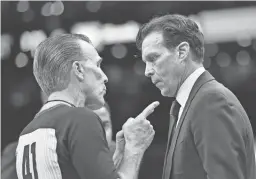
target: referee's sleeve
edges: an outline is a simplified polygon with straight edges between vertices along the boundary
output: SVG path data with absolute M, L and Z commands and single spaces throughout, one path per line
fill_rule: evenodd
M 71 126 L 69 130 L 68 139 L 68 143 L 70 155 L 74 166 L 81 179 L 93 178 L 94 179 L 114 179 L 119 178 L 114 165 L 111 154 L 107 145 L 104 130 L 97 115 L 95 115 L 92 111 L 85 109 L 77 109 L 76 113 L 71 121 Z

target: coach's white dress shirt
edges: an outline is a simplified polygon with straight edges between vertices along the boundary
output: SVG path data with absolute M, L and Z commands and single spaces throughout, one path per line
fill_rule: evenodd
M 178 93 L 177 94 L 176 100 L 178 101 L 181 106 L 179 112 L 178 120 L 176 124 L 176 128 L 177 127 L 184 108 L 188 99 L 190 93 L 196 81 L 205 70 L 205 68 L 204 67 L 200 67 L 191 74 L 183 83 L 179 89 Z

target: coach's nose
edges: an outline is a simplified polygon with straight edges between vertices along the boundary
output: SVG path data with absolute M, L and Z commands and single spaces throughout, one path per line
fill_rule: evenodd
M 146 62 L 145 75 L 147 77 L 151 77 L 154 73 L 154 69 L 153 71 L 152 65 L 151 65 L 147 63 Z

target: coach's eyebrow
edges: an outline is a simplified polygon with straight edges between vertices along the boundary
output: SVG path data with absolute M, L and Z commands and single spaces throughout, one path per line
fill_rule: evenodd
M 154 52 L 150 53 L 145 56 L 145 61 L 153 61 L 155 58 L 160 56 L 158 53 Z

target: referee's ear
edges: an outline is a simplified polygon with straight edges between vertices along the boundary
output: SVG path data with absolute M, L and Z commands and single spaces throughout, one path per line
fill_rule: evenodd
M 84 79 L 84 70 L 83 66 L 80 61 L 74 61 L 72 65 L 72 70 L 77 78 L 78 78 L 79 81 L 83 81 Z

